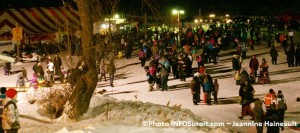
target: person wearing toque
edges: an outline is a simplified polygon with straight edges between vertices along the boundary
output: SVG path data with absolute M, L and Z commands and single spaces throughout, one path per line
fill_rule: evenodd
M 7 98 L 3 99 L 3 107 L 4 105 L 3 111 L 2 122 L 2 126 L 6 133 L 18 133 L 18 131 L 20 127 L 19 114 L 16 103 L 17 101 L 17 94 L 18 92 L 13 88 L 9 88 L 6 92 L 6 97 Z

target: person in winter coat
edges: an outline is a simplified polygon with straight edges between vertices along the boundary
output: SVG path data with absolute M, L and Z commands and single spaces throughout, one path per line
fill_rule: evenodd
M 250 69 L 249 78 L 249 83 L 251 84 L 255 84 L 256 80 L 256 76 L 255 75 L 254 70 Z
M 61 69 L 62 61 L 60 57 L 56 54 L 53 60 L 54 68 L 55 75 L 60 75 L 61 71 Z
M 17 95 L 17 91 L 15 89 L 11 88 L 6 91 L 6 98 L 2 101 L 4 107 L 3 110 L 2 122 L 2 126 L 6 133 L 17 133 L 20 128 L 19 114 L 16 103 Z
M 102 65 L 100 69 L 100 83 L 102 79 L 103 76 L 106 83 L 107 80 L 106 79 L 106 71 L 104 65 Z
M 263 77 L 265 79 L 269 79 L 268 70 L 269 66 L 266 61 L 264 57 L 262 60 L 262 62 L 260 66 L 261 70 L 260 77 Z
M 296 61 L 295 62 L 295 66 L 300 66 L 300 45 L 298 45 L 296 51 L 295 50 L 295 55 Z
M 286 53 L 287 57 L 288 67 L 294 67 L 294 62 L 295 64 L 294 59 L 295 49 L 293 45 L 289 46 L 289 47 Z
M 152 55 L 154 58 L 157 53 L 158 55 L 158 50 L 159 50 L 157 45 L 157 41 L 156 43 L 155 41 L 151 47 Z
M 146 73 L 147 79 L 149 86 L 149 87 L 148 91 L 152 91 L 153 89 L 154 84 L 155 84 L 154 78 L 151 74 L 150 76 L 149 67 L 147 66 L 145 66 L 144 69 Z
M 213 84 L 214 88 L 213 93 L 214 99 L 214 103 L 217 104 L 218 104 L 218 96 L 219 86 L 218 81 L 219 80 L 215 79 Z
M 149 85 L 149 91 L 152 91 L 153 89 L 154 84 L 156 83 L 157 73 L 156 65 L 155 65 L 154 61 L 151 61 L 149 64 L 148 70 L 145 69 L 147 72 L 148 81 Z
M 172 70 L 174 78 L 174 79 L 178 79 L 179 78 L 178 65 L 178 59 L 176 54 L 174 54 L 171 58 L 171 65 L 172 63 L 171 67 L 172 65 Z
M 244 60 L 246 57 L 246 55 L 248 48 L 247 44 L 244 42 L 242 42 L 241 49 L 241 56 Z
M 50 75 L 51 82 L 54 83 L 54 62 L 53 64 L 52 60 L 51 58 L 48 62 L 47 67 L 47 71 L 45 72 L 49 71 L 50 72 L 46 74 L 49 75 Z
M 247 71 L 243 68 L 242 69 L 240 72 L 239 78 L 240 80 L 240 84 L 245 83 L 243 82 L 248 81 L 249 84 L 249 75 Z
M 271 104 L 274 103 L 276 103 L 276 94 L 274 90 L 273 89 L 269 89 L 269 93 L 265 95 L 264 100 L 265 105 L 267 109 L 269 109 Z
M 179 76 L 181 81 L 186 81 L 186 66 L 185 62 L 184 62 L 182 57 L 180 57 L 182 56 L 178 57 L 178 64 Z
M 141 66 L 144 67 L 145 66 L 146 58 L 146 53 L 142 50 L 144 49 L 140 49 L 139 54 L 138 52 L 138 57 L 141 62 Z
M 254 70 L 254 73 L 256 77 L 257 75 L 257 71 L 259 67 L 259 62 L 256 57 L 256 55 L 253 55 L 252 59 L 250 60 L 249 65 L 250 69 Z
M 26 81 L 29 81 L 27 75 L 27 71 L 23 66 L 21 72 L 24 79 L 26 79 Z
M 2 128 L 2 123 L 3 109 L 4 105 L 3 107 L 2 101 L 6 98 L 6 87 L 1 87 L 0 92 L 1 92 L 0 97 L 0 132 L 3 133 L 4 133 L 3 126 Z
M 264 111 L 262 107 L 262 101 L 258 99 L 256 99 L 254 103 L 255 104 L 253 110 L 253 117 L 254 121 L 257 125 L 256 126 L 257 133 L 263 133 L 264 119 L 265 112 Z
M 219 53 L 219 47 L 217 46 L 213 46 L 213 48 L 211 50 L 211 57 L 213 61 L 213 64 L 217 64 L 217 60 Z
M 281 130 L 278 128 L 282 128 L 281 129 L 282 132 L 284 130 L 283 126 L 276 125 L 278 124 L 276 123 L 280 122 L 279 119 L 279 114 L 275 103 L 273 103 L 272 105 L 271 103 L 269 110 L 267 110 L 266 117 L 266 123 L 267 129 L 267 133 L 277 133 L 281 132 L 278 130 Z
M 193 101 L 194 105 L 198 105 L 198 104 L 200 97 L 200 83 L 199 78 L 200 74 L 199 73 L 195 73 L 192 81 L 191 82 L 191 92 L 193 96 Z
M 277 62 L 278 52 L 274 45 L 273 44 L 270 50 L 270 55 L 272 59 L 272 63 L 273 65 L 277 65 Z
M 238 55 L 234 55 L 233 59 L 232 60 L 232 64 L 233 70 L 235 71 L 235 75 L 241 68 L 239 60 Z
M 255 90 L 254 90 L 252 85 L 248 84 L 248 81 L 244 81 L 246 82 L 242 83 L 239 91 L 239 95 L 242 107 L 241 117 L 240 115 L 239 118 L 242 119 L 243 119 L 244 116 L 251 115 L 249 116 L 253 117 L 253 114 L 250 107 L 250 103 L 253 102 L 253 96 L 255 92 Z
M 197 48 L 197 47 L 196 43 L 193 42 L 191 48 L 192 57 L 193 61 L 196 60 L 197 56 L 196 58 Z
M 209 74 L 205 74 L 203 80 L 203 86 L 204 98 L 204 102 L 203 100 L 204 104 L 206 101 L 207 105 L 211 105 L 211 94 L 214 89 L 212 78 Z
M 44 70 L 40 62 L 38 62 L 33 66 L 33 69 L 34 73 L 38 76 L 36 77 L 43 79 L 44 77 Z
M 205 74 L 205 69 L 204 65 L 200 65 L 199 69 L 198 67 L 198 72 L 203 75 Z
M 116 69 L 114 64 L 113 61 L 110 61 L 110 64 L 106 66 L 108 67 L 106 68 L 108 75 L 109 73 L 110 85 L 112 87 L 114 87 L 113 83 L 114 77 L 115 72 L 116 74 Z
M 11 63 L 10 62 L 6 62 L 5 65 L 4 70 L 5 70 L 4 74 L 6 75 L 10 75 L 11 73 Z
M 161 80 L 161 89 L 162 87 L 161 91 L 167 91 L 168 89 L 168 85 L 167 85 L 169 73 L 165 66 L 166 65 L 160 64 L 159 67 L 160 67 L 159 71 Z
M 284 123 L 284 120 L 285 112 L 287 109 L 286 101 L 285 100 L 284 95 L 283 95 L 281 90 L 279 90 L 277 96 L 277 103 L 276 101 L 278 110 L 279 118 L 279 122 Z
M 196 56 L 198 67 L 198 69 L 201 65 L 204 66 L 204 62 L 202 56 Z
M 25 87 L 26 86 L 26 82 L 23 76 L 21 75 L 23 74 L 19 74 L 18 77 L 16 84 L 16 87 Z

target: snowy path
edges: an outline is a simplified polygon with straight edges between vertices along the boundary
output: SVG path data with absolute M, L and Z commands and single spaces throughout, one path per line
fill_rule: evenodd
M 104 82 L 98 83 L 98 91 L 104 89 L 108 91 L 106 94 L 118 99 L 131 100 L 135 100 L 154 103 L 164 105 L 166 105 L 169 100 L 171 105 L 177 104 L 177 105 L 181 104 L 183 108 L 189 109 L 198 116 L 209 121 L 231 123 L 234 121 L 239 122 L 250 122 L 250 120 L 239 120 L 238 117 L 241 111 L 241 107 L 238 102 L 238 94 L 239 86 L 236 86 L 233 77 L 233 73 L 231 70 L 231 61 L 232 55 L 229 54 L 230 51 L 225 51 L 224 56 L 221 57 L 221 62 L 217 65 L 210 64 L 206 66 L 213 78 L 218 78 L 220 86 L 219 97 L 219 104 L 210 106 L 201 104 L 195 106 L 192 102 L 192 97 L 189 85 L 192 78 L 188 78 L 186 82 L 183 82 L 170 76 L 168 84 L 170 89 L 166 92 L 158 91 L 148 92 L 148 84 L 146 80 L 145 72 L 139 63 L 139 59 L 135 58 L 129 60 L 125 59 L 120 59 L 117 64 L 117 68 L 122 68 L 117 70 L 117 75 L 119 75 L 114 82 L 115 87 L 110 87 L 108 82 Z M 262 85 L 258 84 L 254 85 L 255 91 L 256 89 L 255 97 L 262 99 L 271 87 L 277 92 L 278 90 L 282 90 L 286 98 L 288 106 L 285 121 L 296 121 L 300 122 L 300 114 L 299 112 L 300 104 L 295 101 L 296 97 L 300 96 L 299 89 L 297 86 L 300 82 L 300 67 L 288 68 L 285 59 L 286 58 L 282 51 L 280 51 L 278 65 L 274 66 L 269 63 L 270 67 L 269 71 L 272 79 L 272 84 L 268 84 Z M 269 49 L 259 45 L 254 52 L 250 50 L 247 54 L 247 58 L 243 63 L 243 67 L 248 70 L 249 59 L 255 53 L 260 63 L 262 58 L 266 58 L 267 61 L 270 62 Z M 196 62 L 194 62 L 192 66 L 196 67 Z M 290 130 L 286 128 L 286 132 L 291 132 Z M 250 132 L 254 129 L 253 128 L 249 128 Z

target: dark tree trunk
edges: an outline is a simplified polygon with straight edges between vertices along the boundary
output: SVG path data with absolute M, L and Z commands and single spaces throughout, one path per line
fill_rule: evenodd
M 71 84 L 72 88 L 72 91 L 69 98 L 68 97 L 67 107 L 68 105 L 66 112 L 69 118 L 72 119 L 78 119 L 88 110 L 91 98 L 96 87 L 97 83 L 97 75 L 95 59 L 95 54 L 94 43 L 93 30 L 92 11 L 90 3 L 91 3 L 90 0 L 77 0 L 78 10 L 79 8 L 79 14 L 81 22 L 81 26 L 82 52 L 82 60 L 85 64 L 84 67 L 85 69 L 76 74 L 76 82 L 73 84 Z

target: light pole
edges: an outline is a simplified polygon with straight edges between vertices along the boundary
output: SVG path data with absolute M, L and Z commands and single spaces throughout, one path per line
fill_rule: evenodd
M 174 9 L 172 12 L 172 14 L 177 15 L 178 28 L 178 32 L 179 34 L 181 30 L 180 29 L 180 14 L 184 14 L 184 11 L 182 10 L 178 10 Z

